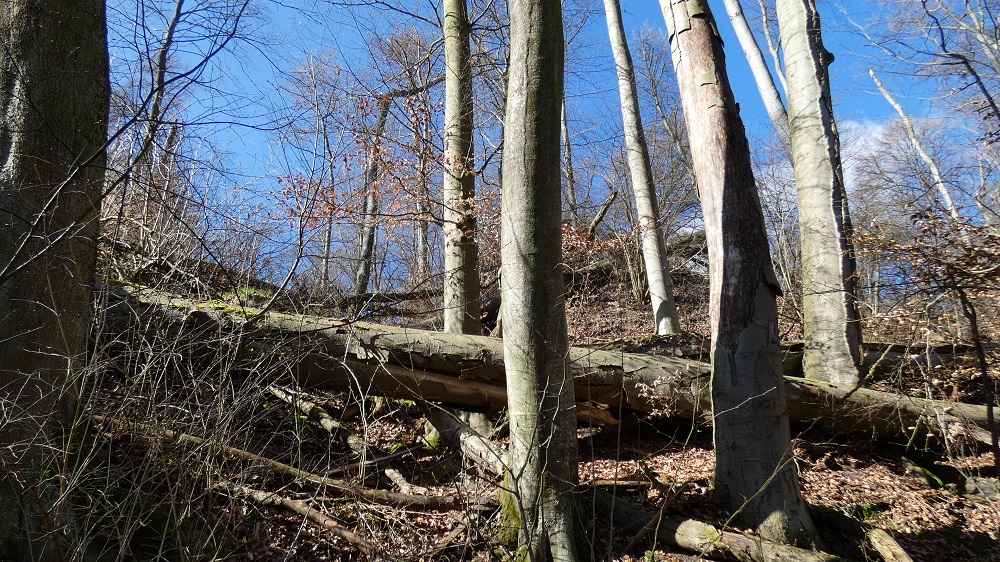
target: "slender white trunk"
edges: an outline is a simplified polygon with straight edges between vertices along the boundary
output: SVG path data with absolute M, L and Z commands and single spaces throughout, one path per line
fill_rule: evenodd
M 639 228 L 656 333 L 661 335 L 681 332 L 681 328 L 672 291 L 670 268 L 660 223 L 656 193 L 648 149 L 640 114 L 633 64 L 626 38 L 618 0 L 604 0 L 604 5 L 612 50 L 616 63 L 628 162 L 637 207 Z
M 776 86 L 772 75 L 761 50 L 748 24 L 739 0 L 725 0 L 725 5 L 732 25 L 748 62 L 766 110 L 786 151 L 791 152 L 791 140 L 787 112 Z
M 573 165 L 572 150 L 572 145 L 569 131 L 566 102 L 564 93 L 561 114 L 562 139 L 563 143 L 563 166 L 566 183 L 566 205 L 568 209 L 571 222 L 576 227 L 581 220 L 577 200 L 575 176 Z
M 960 223 L 961 219 L 958 213 L 943 177 L 936 163 L 924 149 L 908 116 L 902 107 L 894 98 L 878 78 L 873 69 L 868 71 L 876 86 L 890 105 L 895 109 L 903 124 L 911 143 L 918 154 L 930 170 L 935 189 L 937 190 L 942 202 L 952 218 L 956 223 Z

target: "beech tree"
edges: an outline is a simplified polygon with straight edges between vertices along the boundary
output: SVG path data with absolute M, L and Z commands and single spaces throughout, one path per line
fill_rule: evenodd
M 735 32 L 749 65 L 766 110 L 782 144 L 786 150 L 791 151 L 791 140 L 787 112 L 759 45 L 754 37 L 745 16 L 743 8 L 739 0 L 725 0 L 726 9 Z
M 752 170 L 749 147 L 726 72 L 722 43 L 708 4 L 702 0 L 661 0 L 661 6 L 668 28 L 703 211 L 709 257 L 712 376 L 711 381 L 716 462 L 715 497 L 728 506 L 739 522 L 756 529 L 767 539 L 808 544 L 814 542 L 816 533 L 800 491 L 793 459 L 789 425 L 782 382 L 776 297 L 781 292 L 773 270 L 761 207 Z
M 661 335 L 681 332 L 681 327 L 674 299 L 669 267 L 661 225 L 651 163 L 641 117 L 633 63 L 624 29 L 619 0 L 604 0 L 604 5 L 611 46 L 616 65 L 624 128 L 628 165 L 637 206 L 638 222 L 649 292 L 653 313 L 656 333 Z
M 64 493 L 64 461 L 80 437 L 76 425 L 78 379 L 84 364 L 90 326 L 98 228 L 98 209 L 103 187 L 109 84 L 104 1 L 96 0 L 53 2 L 42 0 L 10 0 L 0 8 L 0 188 L 0 397 L 4 414 L 0 434 L 0 558 L 21 561 L 64 560 L 68 502 Z
M 476 239 L 476 221 L 472 206 L 475 178 L 473 144 L 473 118 L 470 43 L 470 24 L 465 0 L 444 0 L 444 29 L 446 73 L 444 169 L 444 330 L 448 332 L 477 334 L 481 333 L 480 308 L 480 281 L 478 267 L 478 245 Z
M 519 515 L 519 545 L 527 560 L 577 560 L 574 488 L 578 481 L 573 381 L 569 361 L 561 251 L 560 112 L 562 103 L 564 46 L 560 0 L 513 0 L 510 5 L 511 45 L 504 138 L 502 217 L 502 317 L 519 321 L 505 323 L 503 344 L 509 402 L 510 435 L 508 480 L 511 497 Z
M 842 169 L 839 138 L 834 117 L 828 70 L 833 57 L 823 46 L 819 17 L 814 0 L 777 0 L 777 12 L 785 62 L 789 119 L 792 142 L 792 153 L 798 197 L 798 212 L 801 243 L 804 348 L 803 371 L 808 378 L 845 384 L 857 384 L 861 353 L 861 328 L 857 301 L 852 227 Z

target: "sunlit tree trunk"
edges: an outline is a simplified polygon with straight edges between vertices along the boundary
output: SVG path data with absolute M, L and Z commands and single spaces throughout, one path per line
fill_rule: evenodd
M 722 43 L 707 3 L 703 0 L 660 0 L 668 28 L 702 206 L 709 254 L 711 340 L 712 344 L 712 402 L 716 459 L 715 496 L 727 505 L 741 523 L 755 528 L 768 539 L 810 543 L 816 534 L 800 492 L 792 451 L 782 378 L 776 295 L 781 292 L 772 268 L 763 215 L 753 175 L 748 144 L 726 72 Z
M 802 260 L 803 323 L 805 344 L 803 366 L 806 378 L 848 384 L 857 384 L 861 353 L 861 333 L 854 275 L 856 267 L 852 239 L 853 234 L 843 176 L 838 132 L 834 118 L 827 67 L 834 57 L 825 50 L 821 38 L 820 21 L 814 0 L 777 0 L 777 10 L 786 69 L 788 109 L 797 192 Z
M 446 332 L 479 334 L 481 330 L 480 309 L 480 285 L 476 218 L 472 206 L 474 193 L 473 114 L 470 45 L 470 26 L 467 13 L 466 0 L 444 0 L 444 27 L 446 74 L 444 174 L 444 327 Z
M 766 110 L 782 144 L 787 151 L 791 152 L 791 140 L 787 112 L 759 45 L 755 39 L 743 12 L 743 8 L 739 0 L 725 0 L 726 9 L 735 32 L 749 65 Z
M 669 265 L 659 218 L 659 213 L 649 154 L 639 108 L 633 63 L 625 34 L 618 0 L 604 0 L 604 5 L 612 50 L 616 63 L 628 161 L 637 208 L 643 255 L 656 332 L 661 335 L 681 332 L 681 328 L 672 291 Z
M 63 540 L 71 539 L 64 463 L 78 437 L 74 435 L 79 377 L 84 364 L 90 325 L 98 227 L 98 210 L 103 187 L 109 85 L 104 2 L 97 0 L 9 0 L 0 7 L 0 406 L 0 560 L 37 561 L 69 559 Z
M 560 0 L 513 0 L 510 5 L 511 45 L 504 138 L 502 218 L 502 291 L 504 355 L 509 401 L 510 435 L 508 484 L 520 518 L 519 544 L 527 560 L 577 560 L 574 489 L 578 481 L 573 381 L 568 362 L 567 331 L 563 296 L 565 292 L 561 262 L 560 110 L 563 88 L 563 39 Z

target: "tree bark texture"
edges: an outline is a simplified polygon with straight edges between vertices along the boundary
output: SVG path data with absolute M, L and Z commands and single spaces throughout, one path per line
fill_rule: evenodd
M 507 403 L 503 342 L 496 338 L 445 333 L 301 315 L 269 313 L 248 324 L 241 312 L 216 302 L 199 303 L 148 290 L 109 285 L 99 347 L 122 369 L 135 369 L 146 357 L 177 353 L 192 365 L 200 365 L 198 357 L 210 356 L 205 365 L 231 364 L 238 370 L 265 369 L 274 373 L 275 383 L 296 382 L 304 386 L 339 391 L 364 389 L 373 394 L 407 399 L 418 398 L 454 406 L 504 408 Z M 594 423 L 614 423 L 622 413 L 659 411 L 678 417 L 710 420 L 709 364 L 681 358 L 572 347 L 569 351 L 579 418 Z M 838 433 L 919 442 L 928 434 L 964 432 L 980 435 L 979 441 L 989 443 L 987 411 L 984 406 L 923 399 L 788 376 L 784 379 L 790 417 L 795 421 L 819 423 Z
M 667 258 L 650 158 L 641 117 L 633 63 L 626 37 L 618 0 L 603 0 L 611 45 L 616 64 L 628 163 L 636 202 L 641 242 L 656 333 L 661 335 L 679 333 L 681 328 L 672 290 L 669 262 Z
M 819 15 L 814 0 L 778 0 L 777 7 L 786 71 L 788 110 L 797 193 L 802 260 L 803 323 L 805 346 L 803 366 L 807 378 L 845 384 L 857 384 L 861 350 L 861 333 L 854 277 L 856 267 L 852 240 L 852 229 L 842 169 L 838 132 L 833 114 L 828 68 L 833 58 L 822 44 Z
M 478 263 L 477 225 L 472 206 L 474 195 L 473 111 L 470 43 L 470 25 L 467 12 L 466 0 L 444 0 L 444 28 L 446 75 L 444 176 L 444 330 L 453 333 L 481 333 L 480 306 L 480 281 Z
M 776 295 L 781 291 L 772 268 L 766 232 L 751 165 L 749 148 L 726 72 L 722 43 L 707 2 L 700 0 L 660 0 L 667 23 L 703 211 L 710 266 L 710 317 L 712 333 L 712 402 L 716 459 L 715 494 L 736 516 L 736 520 L 757 529 L 766 539 L 810 543 L 816 534 L 800 492 L 792 451 L 782 378 Z
M 0 405 L 0 432 L 0 559 L 27 561 L 63 559 L 71 523 L 69 500 L 60 488 L 64 460 L 76 438 L 77 380 L 84 365 L 91 319 L 99 204 L 103 187 L 109 83 L 104 2 L 97 0 L 13 0 L 3 3 L 0 21 Z
M 578 482 L 573 380 L 569 366 L 568 341 L 563 297 L 565 292 L 561 262 L 561 225 L 560 109 L 562 105 L 564 46 L 560 0 L 513 0 L 510 5 L 511 44 L 504 137 L 501 246 L 502 282 L 503 349 L 508 393 L 510 433 L 508 481 L 521 518 L 519 545 L 530 560 L 578 561 L 574 488 Z

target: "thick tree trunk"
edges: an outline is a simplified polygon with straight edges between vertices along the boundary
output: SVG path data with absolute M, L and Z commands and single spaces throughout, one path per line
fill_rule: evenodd
M 72 537 L 63 464 L 79 435 L 75 435 L 77 380 L 84 365 L 90 323 L 99 205 L 103 185 L 109 92 L 104 2 L 96 0 L 13 0 L 4 3 L 0 17 L 0 399 L 3 413 L 0 429 L 0 559 L 24 561 L 58 560 L 68 556 L 61 541 Z
M 503 354 L 507 375 L 510 433 L 508 482 L 520 516 L 519 544 L 527 559 L 539 562 L 546 560 L 574 562 L 580 560 L 578 524 L 574 488 L 578 482 L 573 380 L 569 366 L 561 249 L 560 113 L 563 90 L 564 43 L 560 0 L 513 0 L 510 4 L 510 56 L 504 136 L 502 219 L 502 278 Z
M 503 342 L 497 338 L 454 334 L 306 316 L 270 313 L 253 321 L 256 327 L 246 326 L 243 316 L 219 303 L 197 303 L 150 291 L 111 285 L 101 340 L 113 343 L 109 353 L 121 364 L 143 356 L 160 351 L 141 345 L 162 338 L 165 346 L 184 341 L 180 349 L 197 356 L 205 346 L 219 347 L 218 342 L 231 342 L 232 349 L 213 349 L 213 353 L 236 353 L 237 364 L 249 369 L 274 368 L 276 379 L 291 370 L 300 385 L 346 391 L 359 385 L 375 394 L 403 398 L 422 398 L 455 406 L 503 408 L 507 402 Z M 614 416 L 624 412 L 665 411 L 674 417 L 710 419 L 709 364 L 680 358 L 572 347 L 569 356 L 580 419 L 600 423 L 614 423 Z M 785 376 L 785 392 L 792 421 L 819 422 L 836 432 L 879 438 L 923 440 L 925 434 L 967 432 L 984 443 L 989 443 L 987 412 L 984 406 L 929 400 Z
M 854 275 L 856 267 L 852 240 L 852 230 L 842 169 L 838 134 L 834 118 L 827 68 L 833 57 L 822 45 L 819 16 L 814 0 L 778 0 L 777 9 L 786 70 L 788 109 L 798 201 L 802 262 L 803 324 L 805 344 L 804 373 L 810 379 L 856 385 L 861 354 L 861 334 Z
M 473 112 L 470 43 L 470 27 L 465 0 L 444 0 L 444 29 L 446 74 L 444 174 L 444 326 L 446 332 L 481 334 L 480 305 L 480 285 L 476 218 L 472 206 L 474 195 Z
M 704 216 L 710 267 L 710 316 L 712 332 L 712 400 L 716 460 L 715 497 L 726 504 L 739 522 L 757 529 L 767 539 L 808 544 L 815 540 L 816 532 L 800 492 L 792 452 L 789 423 L 782 381 L 776 297 L 780 290 L 772 268 L 764 221 L 753 175 L 748 143 L 728 79 L 722 45 L 709 6 L 704 0 L 660 0 L 667 23 Z
M 656 333 L 661 335 L 679 333 L 681 328 L 672 290 L 669 262 L 666 253 L 649 153 L 640 112 L 632 58 L 628 46 L 618 0 L 603 0 L 611 45 L 616 64 L 629 168 L 636 201 L 641 242 Z

